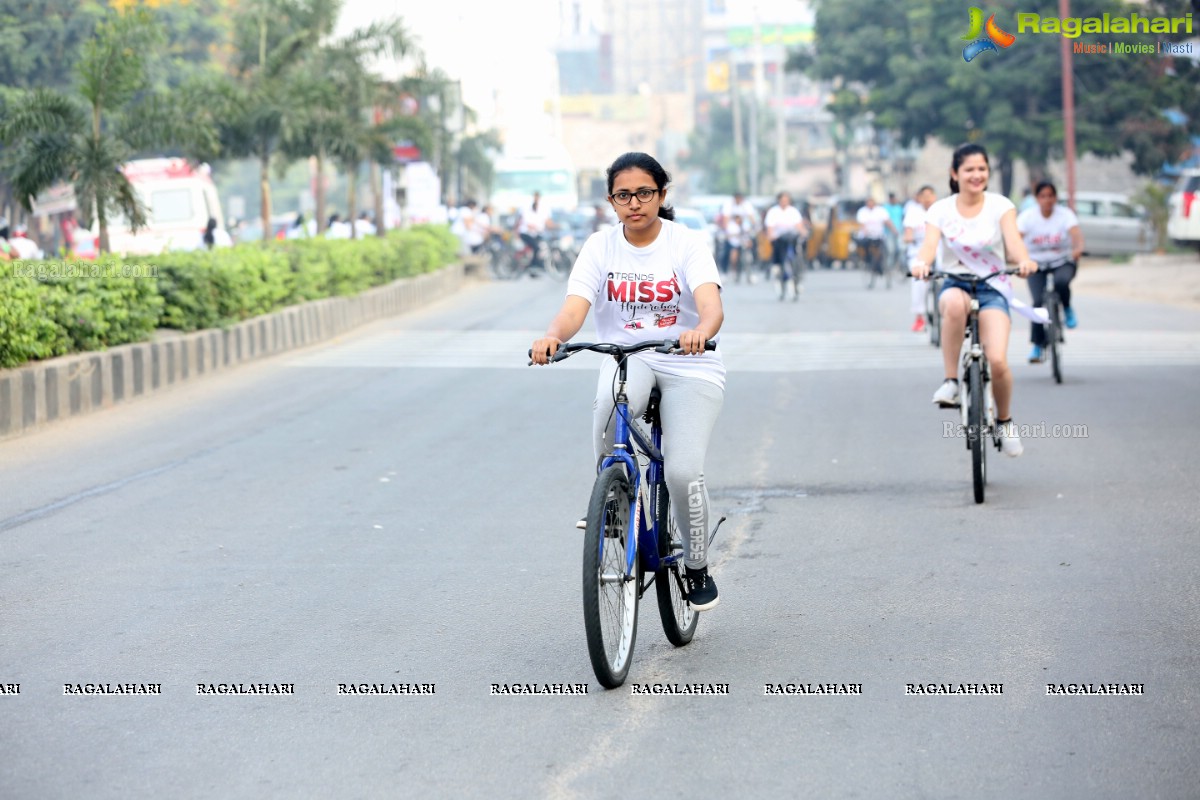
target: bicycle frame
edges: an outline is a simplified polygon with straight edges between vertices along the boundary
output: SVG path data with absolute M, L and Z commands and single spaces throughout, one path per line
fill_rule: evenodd
M 635 513 L 630 516 L 627 538 L 625 576 L 628 581 L 634 574 L 638 556 L 642 555 L 646 570 L 652 574 L 651 580 L 638 589 L 642 592 L 651 585 L 658 570 L 679 561 L 681 554 L 671 554 L 661 558 L 658 552 L 659 530 L 659 501 L 658 488 L 664 481 L 664 463 L 661 451 L 661 427 L 657 424 L 652 425 L 649 442 L 628 417 L 628 398 L 625 391 L 626 375 L 626 361 L 621 359 L 618 368 L 618 389 L 615 407 L 614 451 L 601 461 L 599 472 L 616 464 L 622 464 L 630 476 L 636 498 Z M 649 458 L 645 484 L 650 490 L 649 503 L 644 502 L 642 471 L 632 448 L 634 441 Z M 648 504 L 653 512 L 647 516 L 646 509 Z M 604 541 L 602 537 L 599 544 L 603 549 Z

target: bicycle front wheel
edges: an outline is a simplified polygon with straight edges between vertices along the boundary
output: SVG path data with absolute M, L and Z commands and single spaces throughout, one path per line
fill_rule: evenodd
M 692 640 L 698 624 L 699 613 L 693 610 L 686 598 L 684 590 L 684 568 L 682 560 L 683 542 L 673 513 L 670 509 L 669 497 L 665 483 L 658 486 L 660 494 L 658 504 L 666 513 L 660 513 L 658 524 L 660 558 L 679 553 L 681 559 L 661 569 L 656 573 L 655 582 L 657 601 L 664 632 L 668 640 L 677 647 L 686 645 Z
M 631 489 L 622 466 L 614 465 L 603 471 L 596 480 L 588 508 L 583 559 L 583 601 L 585 628 L 590 660 L 599 683 L 606 688 L 616 688 L 623 683 L 628 672 L 635 643 L 641 568 L 636 558 L 633 575 L 626 575 L 627 547 L 636 546 L 628 541 L 629 523 L 634 506 Z
M 929 289 L 926 295 L 927 319 L 931 346 L 940 347 L 941 329 L 941 319 L 938 295 L 937 289 L 938 285 L 936 281 L 931 281 Z
M 984 502 L 986 479 L 986 431 L 984 423 L 984 408 L 985 400 L 982 389 L 981 365 L 977 359 L 971 363 L 968 372 L 969 399 L 968 438 L 972 461 L 972 472 L 974 496 L 976 504 Z

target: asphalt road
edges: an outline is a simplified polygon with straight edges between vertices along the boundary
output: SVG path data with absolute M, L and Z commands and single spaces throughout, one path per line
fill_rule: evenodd
M 867 292 L 857 275 L 817 273 L 799 303 L 778 303 L 770 286 L 728 286 L 725 350 L 730 376 L 707 477 L 725 524 L 711 558 L 723 598 L 687 648 L 673 649 L 662 636 L 652 599 L 644 606 L 629 684 L 608 693 L 595 684 L 586 654 L 580 600 L 580 517 L 591 483 L 589 419 L 597 356 L 539 370 L 525 367 L 525 349 L 557 308 L 563 285 L 532 281 L 473 285 L 449 300 L 339 340 L 0 444 L 0 687 L 19 684 L 19 694 L 0 694 L 0 798 L 528 797 L 1195 798 L 1200 795 L 1200 435 L 1200 312 L 1098 297 L 1077 300 L 1082 327 L 1069 335 L 1064 386 L 1024 362 L 1026 326 L 1014 333 L 1017 423 L 1046 428 L 1016 461 L 992 455 L 987 504 L 972 503 L 968 454 L 962 440 L 942 435 L 953 416 L 930 406 L 941 363 L 924 338 L 907 332 L 907 288 Z M 1143 695 L 1047 696 L 1047 684 L 1142 684 Z M 588 684 L 587 695 L 492 696 L 492 684 Z M 632 695 L 632 684 L 728 684 L 722 696 Z M 765 684 L 861 684 L 861 695 L 764 695 Z M 907 694 L 908 684 L 1003 684 L 1002 694 L 956 696 Z M 198 684 L 291 684 L 293 695 L 199 694 Z M 434 684 L 434 694 L 344 695 L 338 684 Z M 85 684 L 160 684 L 161 695 L 76 695 L 64 688 Z

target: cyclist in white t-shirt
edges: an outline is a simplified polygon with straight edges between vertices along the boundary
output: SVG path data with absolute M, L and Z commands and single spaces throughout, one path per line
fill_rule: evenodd
M 665 205 L 669 176 L 657 161 L 646 153 L 625 153 L 607 171 L 608 198 L 621 224 L 589 235 L 570 274 L 565 301 L 543 336 L 532 343 L 532 360 L 545 365 L 561 345 L 580 330 L 593 306 L 600 341 L 629 345 L 648 340 L 678 339 L 686 355 L 668 355 L 647 351 L 629 356 L 626 389 L 633 418 L 645 412 L 651 388 L 659 387 L 666 480 L 676 520 L 688 520 L 684 559 L 689 601 L 695 610 L 710 609 L 718 603 L 717 587 L 707 570 L 707 547 L 710 524 L 710 500 L 704 481 L 704 460 L 713 427 L 723 402 L 725 369 L 718 351 L 704 351 L 705 341 L 716 341 L 724 319 L 720 277 L 712 253 L 701 234 L 673 221 L 674 211 Z M 612 448 L 615 360 L 604 359 L 594 403 L 593 442 L 597 461 Z
M 952 158 L 950 185 L 952 195 L 935 202 L 927 212 L 925 240 L 909 268 L 915 278 L 927 278 L 940 246 L 941 272 L 995 276 L 978 285 L 980 340 L 989 363 L 996 405 L 1002 452 L 1015 458 L 1024 451 L 1011 416 L 1013 377 L 1006 358 L 1011 327 L 1010 306 L 1024 313 L 1030 309 L 1012 297 L 1011 282 L 1003 272 L 1007 260 L 1016 262 L 1022 278 L 1037 270 L 1016 227 L 1016 208 L 1007 197 L 986 191 L 990 170 L 987 152 L 981 145 L 970 143 L 957 147 Z M 933 403 L 943 407 L 957 407 L 959 397 L 957 371 L 970 303 L 969 282 L 946 278 L 939 299 L 942 322 L 941 342 L 946 380 L 933 396 Z
M 1071 302 L 1070 282 L 1075 277 L 1077 263 L 1084 250 L 1084 241 L 1077 217 L 1071 208 L 1057 204 L 1057 193 L 1054 184 L 1043 180 L 1035 188 L 1036 205 L 1018 214 L 1017 226 L 1034 260 L 1043 265 L 1069 258 L 1073 262 L 1054 269 L 1054 285 L 1064 310 L 1065 323 L 1068 328 L 1075 328 L 1078 322 Z M 1030 363 L 1042 363 L 1045 358 L 1043 349 L 1046 343 L 1045 325 L 1034 323 L 1031 327 L 1032 350 L 1029 356 Z M 1040 271 L 1027 278 L 1034 306 L 1041 306 L 1045 300 L 1046 274 Z
M 882 266 L 882 260 L 885 255 L 885 237 L 888 230 L 897 236 L 899 234 L 886 208 L 877 205 L 873 197 L 868 196 L 864 206 L 858 209 L 855 220 L 860 226 L 857 237 L 863 245 L 865 257 L 868 266 L 878 269 Z
M 800 291 L 800 275 L 792 275 L 790 269 L 793 265 L 797 271 L 803 268 L 801 250 L 807 227 L 800 210 L 792 204 L 790 193 L 780 192 L 777 197 L 777 203 L 768 210 L 763 223 L 772 247 L 772 261 L 780 269 L 781 285 L 780 299 L 784 300 L 790 282 L 794 299 L 798 299 Z M 789 246 L 793 248 L 795 258 L 790 266 L 786 258 Z

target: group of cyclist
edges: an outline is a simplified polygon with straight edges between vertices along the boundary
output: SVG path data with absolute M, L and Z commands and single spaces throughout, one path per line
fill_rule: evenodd
M 642 415 L 653 387 L 660 390 L 666 477 L 675 518 L 708 533 L 712 514 L 704 478 L 705 452 L 724 397 L 725 371 L 719 351 L 704 352 L 705 341 L 717 342 L 724 318 L 721 296 L 723 271 L 702 238 L 676 222 L 667 200 L 669 177 L 657 160 L 644 153 L 625 153 L 607 169 L 608 199 L 621 224 L 588 237 L 570 274 L 565 301 L 543 335 L 533 342 L 530 355 L 536 364 L 549 364 L 558 348 L 578 332 L 593 308 L 600 340 L 622 344 L 665 339 L 678 340 L 682 356 L 647 351 L 629 357 L 627 393 L 632 416 Z M 1019 215 L 1007 197 L 988 191 L 990 164 L 985 148 L 967 143 L 955 149 L 950 169 L 950 195 L 938 200 L 932 186 L 921 187 L 897 224 L 896 212 L 868 202 L 859 220 L 870 233 L 889 229 L 904 238 L 914 279 L 913 312 L 924 316 L 925 281 L 934 267 L 950 276 L 942 280 L 937 301 L 942 315 L 941 346 L 946 377 L 933 396 L 935 405 L 956 407 L 959 397 L 957 369 L 969 308 L 969 282 L 954 275 L 984 277 L 978 288 L 980 338 L 991 369 L 1001 450 L 1010 457 L 1024 452 L 1012 415 L 1013 378 L 1006 356 L 1011 327 L 1011 308 L 1039 323 L 1044 282 L 1037 267 L 1067 254 L 1077 259 L 1084 248 L 1076 217 L 1058 204 L 1054 186 L 1046 181 L 1036 187 L 1038 205 Z M 718 600 L 716 585 L 707 569 L 707 535 L 683 537 L 688 599 L 696 611 L 714 607 Z M 615 365 L 607 360 L 598 380 L 593 408 L 593 449 L 598 462 L 612 446 Z M 784 192 L 764 220 L 772 240 L 774 262 L 807 231 L 803 219 Z M 746 236 L 757 216 L 739 194 L 722 214 L 732 249 L 749 246 Z M 1015 262 L 1019 276 L 1029 279 L 1033 307 L 1014 297 L 1005 262 Z M 1068 288 L 1074 270 L 1055 277 L 1069 327 L 1076 325 Z M 1035 323 L 1030 361 L 1039 360 L 1045 331 Z

